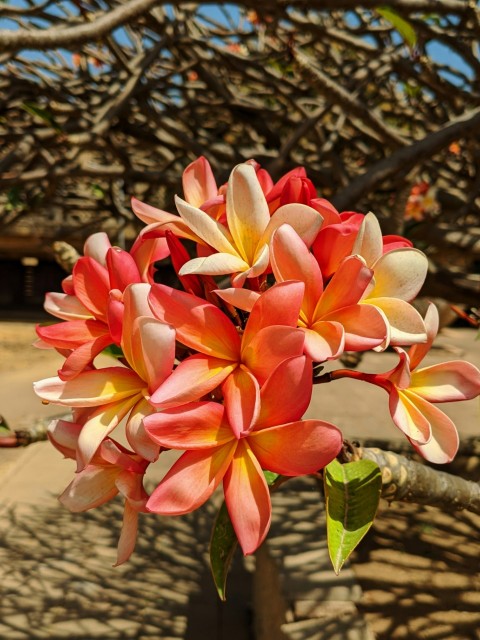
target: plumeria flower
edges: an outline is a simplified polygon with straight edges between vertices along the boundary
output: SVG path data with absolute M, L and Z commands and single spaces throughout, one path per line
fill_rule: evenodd
M 288 225 L 283 225 L 274 232 L 271 247 L 272 270 L 278 283 L 294 280 L 304 282 L 305 290 L 298 319 L 298 325 L 305 333 L 305 351 L 316 363 L 339 357 L 344 350 L 354 351 L 367 350 L 383 343 L 388 332 L 384 315 L 375 307 L 359 303 L 372 278 L 372 272 L 361 258 L 354 256 L 346 258 L 325 288 L 321 272 L 315 258 L 295 231 Z M 250 311 L 258 295 L 257 293 L 231 289 L 216 292 L 220 297 L 239 308 Z
M 472 364 L 462 361 L 453 361 L 420 368 L 420 363 L 428 352 L 438 331 L 439 320 L 437 308 L 431 303 L 425 318 L 427 333 L 427 343 L 413 345 L 407 352 L 399 346 L 395 348 L 399 356 L 399 363 L 393 370 L 382 374 L 370 374 L 356 371 L 338 370 L 330 373 L 331 378 L 352 377 L 380 386 L 388 392 L 390 412 L 394 423 L 407 437 L 416 450 L 428 461 L 439 464 L 450 462 L 454 457 L 458 449 L 458 434 L 454 422 L 433 403 L 440 403 L 472 399 L 480 395 L 480 371 Z
M 148 496 L 143 486 L 143 478 L 149 462 L 123 447 L 108 437 L 102 443 L 97 452 L 88 465 L 76 475 L 59 498 L 60 502 L 72 512 L 81 512 L 89 510 L 109 501 L 119 494 L 125 499 L 122 529 L 118 545 L 116 566 L 127 561 L 134 550 L 138 527 L 138 513 L 148 511 L 146 507 Z M 75 459 L 78 439 L 82 429 L 81 425 L 62 420 L 54 420 L 48 428 L 48 436 L 51 443 L 67 458 Z
M 142 272 L 148 272 L 148 265 L 137 263 L 131 253 L 111 246 L 106 234 L 100 233 L 90 236 L 85 245 L 85 255 L 76 262 L 71 275 L 63 281 L 64 293 L 47 293 L 45 301 L 45 311 L 67 322 L 44 326 L 38 326 L 36 330 L 40 340 L 39 346 L 48 345 L 67 355 L 65 362 L 59 372 L 59 376 L 65 380 L 73 378 L 90 365 L 98 354 L 111 344 L 120 345 L 123 313 L 123 292 L 129 284 L 142 282 Z M 140 251 L 136 257 L 147 257 Z M 148 251 L 148 258 L 152 260 L 152 254 Z
M 192 295 L 172 289 L 164 285 L 153 285 L 149 298 L 153 312 L 157 318 L 175 327 L 177 340 L 197 353 L 186 358 L 151 396 L 150 401 L 156 406 L 163 409 L 198 400 L 222 384 L 222 393 L 228 401 L 231 425 L 240 433 L 246 414 L 252 419 L 258 413 L 260 388 L 274 369 L 284 360 L 303 353 L 304 335 L 296 326 L 304 288 L 303 284 L 298 282 L 276 284 L 259 297 L 254 305 L 242 335 L 227 316 L 216 306 Z
M 177 208 L 182 218 L 193 232 L 207 245 L 213 249 L 215 253 L 193 259 L 183 266 L 179 273 L 183 275 L 191 274 L 220 275 L 234 274 L 232 282 L 235 287 L 242 287 L 247 278 L 256 278 L 265 272 L 269 264 L 269 243 L 272 233 L 277 227 L 286 222 L 290 223 L 307 243 L 312 243 L 322 223 L 322 217 L 315 209 L 299 203 L 288 204 L 279 208 L 270 216 L 268 205 L 254 169 L 250 164 L 244 163 L 234 168 L 229 179 L 226 197 L 226 226 L 214 220 L 203 211 L 190 205 L 179 198 L 176 199 Z
M 89 464 L 102 442 L 124 418 L 128 416 L 126 427 L 127 437 L 133 449 L 151 461 L 158 456 L 159 449 L 144 435 L 142 421 L 145 415 L 155 410 L 148 401 L 152 393 L 159 388 L 172 371 L 175 354 L 175 329 L 153 317 L 146 300 L 150 285 L 142 283 L 128 286 L 124 294 L 125 310 L 123 328 L 122 347 L 126 361 L 131 368 L 120 366 L 84 371 L 74 378 L 65 381 L 58 377 L 42 380 L 34 384 L 35 391 L 39 397 L 46 401 L 75 409 L 89 409 L 82 412 L 83 427 L 78 439 L 77 460 L 80 470 Z
M 361 255 L 375 275 L 372 284 L 363 297 L 363 303 L 373 305 L 382 310 L 388 320 L 390 328 L 390 345 L 401 345 L 425 342 L 426 336 L 424 324 L 421 316 L 410 303 L 418 294 L 425 280 L 428 269 L 428 261 L 424 253 L 412 247 L 394 248 L 385 252 L 381 230 L 377 219 L 372 212 L 365 216 L 353 246 L 352 253 Z M 382 346 L 387 347 L 388 341 Z
M 273 372 L 261 389 L 260 400 L 261 409 L 252 422 L 246 421 L 241 432 L 229 423 L 229 399 L 225 398 L 225 406 L 215 402 L 196 402 L 163 411 L 145 418 L 145 426 L 151 437 L 161 446 L 185 451 L 153 492 L 147 504 L 148 510 L 165 515 L 178 515 L 190 512 L 202 505 L 222 481 L 227 508 L 244 554 L 253 553 L 263 541 L 270 527 L 271 507 L 269 491 L 262 469 L 289 476 L 314 473 L 325 466 L 339 453 L 343 438 L 336 427 L 324 421 L 299 419 L 305 409 L 305 388 L 309 388 L 311 376 L 311 362 L 304 356 L 297 356 L 281 363 Z M 282 389 L 281 398 L 277 389 Z

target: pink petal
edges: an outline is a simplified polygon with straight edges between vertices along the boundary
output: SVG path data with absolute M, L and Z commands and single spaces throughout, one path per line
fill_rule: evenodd
M 72 271 L 75 294 L 82 304 L 91 311 L 95 318 L 107 323 L 107 307 L 110 289 L 109 278 L 107 269 L 91 258 L 87 257 L 82 257 L 76 263 Z
M 251 312 L 252 309 L 255 303 L 259 298 L 261 294 L 255 291 L 239 288 L 232 287 L 232 288 L 214 290 L 214 293 L 220 298 L 229 304 L 245 311 Z
M 117 558 L 114 566 L 119 566 L 128 560 L 132 554 L 134 550 L 136 542 L 138 530 L 138 518 L 139 514 L 137 510 L 133 508 L 126 499 L 124 510 L 122 526 L 121 532 L 117 548 Z
M 85 370 L 104 349 L 112 343 L 112 338 L 109 333 L 103 335 L 82 345 L 74 350 L 66 359 L 62 367 L 58 372 L 59 376 L 62 380 L 71 380 Z
M 151 396 L 150 400 L 153 405 L 160 408 L 167 408 L 194 401 L 211 392 L 231 374 L 239 363 L 211 357 L 201 354 L 197 354 L 181 362 L 173 372 Z
M 259 415 L 255 423 L 255 431 L 268 427 L 300 419 L 307 409 L 310 403 L 312 392 L 312 364 L 310 359 L 302 355 L 287 359 L 276 367 L 266 381 L 261 390 L 261 406 Z M 281 388 L 281 397 L 278 393 Z
M 242 438 L 239 442 L 230 467 L 225 475 L 224 484 L 225 501 L 233 526 L 241 547 L 245 555 L 252 553 L 258 548 L 265 538 L 269 530 L 271 518 L 271 505 L 269 491 L 261 468 L 246 441 Z
M 390 344 L 395 345 L 405 345 L 425 342 L 426 338 L 425 326 L 421 316 L 412 305 L 407 302 L 397 298 L 375 298 L 370 295 L 363 300 L 364 303 L 376 306 L 383 312 L 390 326 Z
M 411 443 L 420 455 L 430 462 L 436 464 L 444 464 L 452 461 L 458 451 L 459 439 L 457 430 L 453 421 L 434 405 L 423 406 L 423 412 L 431 424 L 432 436 L 428 443 L 423 444 L 410 440 Z
M 153 263 L 165 259 L 169 254 L 169 248 L 165 238 L 146 238 L 140 233 L 129 252 L 136 264 L 140 274 L 141 280 L 148 283 L 153 284 Z
M 371 305 L 363 304 L 359 304 L 342 308 L 324 316 L 322 320 L 328 320 L 337 322 L 341 324 L 345 331 L 345 342 L 344 349 L 347 351 L 362 351 L 371 349 L 382 344 L 388 335 L 388 331 L 384 316 L 378 309 Z
M 118 492 L 115 481 L 121 470 L 120 468 L 112 466 L 106 467 L 101 467 L 94 465 L 90 465 L 75 475 L 74 479 L 68 486 L 58 500 L 72 512 L 82 512 L 99 506 L 112 499 Z
M 82 425 L 63 420 L 53 420 L 48 427 L 47 436 L 51 443 L 67 458 L 75 459 L 76 455 L 76 450 L 79 434 L 82 428 Z
M 45 342 L 57 348 L 66 349 L 73 349 L 87 342 L 91 342 L 99 337 L 103 337 L 109 335 L 107 326 L 102 322 L 91 319 L 86 320 L 74 320 L 43 326 L 36 326 L 37 335 Z
M 132 360 L 131 364 L 133 369 L 147 382 L 149 391 L 157 389 L 172 372 L 175 358 L 175 328 L 156 319 L 142 316 L 137 319 L 133 326 Z
M 242 351 L 242 362 L 247 366 L 257 379 L 261 385 L 263 384 L 278 365 L 286 359 L 303 354 L 305 337 L 302 330 L 284 326 L 275 325 L 269 326 L 259 331 L 256 335 Z
M 382 256 L 383 250 L 382 234 L 379 222 L 375 215 L 371 212 L 366 214 L 363 220 L 354 243 L 351 253 L 361 255 L 369 268 Z
M 177 196 L 175 198 L 175 204 L 183 222 L 190 231 L 190 236 L 197 237 L 202 242 L 214 248 L 216 251 L 233 255 L 238 255 L 233 243 L 229 231 L 224 225 L 212 218 L 205 212 L 200 209 L 189 204 Z
M 282 225 L 273 235 L 271 247 L 271 266 L 277 282 L 296 280 L 304 282 L 305 286 L 304 298 L 302 304 L 302 317 L 307 323 L 312 319 L 316 305 L 323 291 L 323 284 L 322 275 L 316 259 L 310 252 L 296 232 L 288 225 Z
M 333 425 L 327 422 L 318 420 L 305 420 L 276 426 L 252 432 L 248 437 L 248 441 L 262 468 L 284 475 L 293 476 L 315 473 L 334 459 L 340 451 L 343 441 L 341 432 Z
M 139 399 L 138 395 L 132 397 L 96 408 L 89 414 L 88 419 L 84 422 L 83 427 L 79 435 L 77 447 L 77 458 L 78 468 L 82 469 L 89 464 L 103 441 L 118 425 L 129 412 Z
M 427 336 L 426 342 L 414 344 L 408 351 L 412 370 L 418 366 L 430 349 L 434 340 L 438 334 L 439 326 L 439 315 L 438 310 L 434 304 L 430 302 L 424 319 L 424 323 Z
M 93 259 L 103 266 L 106 266 L 106 256 L 108 251 L 112 246 L 107 234 L 104 232 L 96 232 L 98 233 L 91 234 L 84 243 L 83 251 L 84 255 Z
M 179 271 L 179 275 L 184 277 L 193 274 L 199 274 L 215 276 L 224 275 L 244 271 L 249 267 L 248 263 L 238 256 L 223 252 L 219 252 L 205 257 L 200 257 L 192 259 L 185 263 Z
M 129 397 L 138 393 L 146 385 L 135 372 L 123 367 L 110 367 L 104 369 L 85 371 L 72 380 L 64 381 L 57 377 L 42 380 L 34 384 L 34 390 L 41 398 L 55 404 L 74 407 L 89 407 L 102 405 Z
M 248 431 L 258 415 L 260 408 L 260 390 L 258 382 L 252 374 L 241 364 L 223 383 L 222 389 L 226 414 L 229 423 L 237 439 L 244 433 Z
M 123 294 L 124 314 L 123 312 L 123 326 L 121 346 L 128 362 L 134 362 L 134 356 L 133 352 L 135 340 L 133 333 L 133 326 L 137 318 L 141 316 L 150 317 L 154 317 L 148 301 L 148 295 L 152 286 L 146 283 L 137 283 L 131 285 L 126 288 Z
M 324 316 L 338 310 L 358 303 L 372 279 L 373 273 L 365 264 L 363 260 L 356 256 L 350 256 L 342 262 L 333 276 L 320 299 L 315 312 L 315 319 L 323 319 Z
M 187 166 L 183 173 L 182 180 L 183 190 L 186 201 L 198 208 L 207 201 L 217 196 L 218 191 L 215 179 L 210 165 L 208 161 L 205 157 L 201 156 Z
M 390 251 L 382 256 L 373 266 L 375 282 L 374 291 L 369 295 L 376 297 L 390 297 L 399 298 L 406 301 L 411 301 L 417 295 L 424 283 L 428 269 L 428 261 L 425 255 L 421 251 L 411 248 L 403 248 Z
M 345 345 L 345 332 L 341 323 L 321 320 L 309 327 L 303 329 L 305 336 L 305 342 L 304 351 L 315 362 L 323 362 L 327 360 L 336 358 L 344 351 Z
M 401 390 L 394 389 L 390 392 L 389 407 L 393 421 L 397 427 L 411 439 L 421 444 L 427 443 L 430 439 L 432 434 L 430 422 L 424 414 L 425 402 L 417 402 L 422 399 L 406 390 Z
M 186 449 L 209 449 L 225 444 L 233 439 L 233 434 L 230 428 L 224 421 L 224 406 L 215 402 L 192 402 L 176 408 L 164 410 L 146 417 L 144 421 L 145 428 L 150 438 L 162 446 L 168 448 L 181 450 Z
M 301 282 L 282 282 L 273 286 L 263 293 L 254 305 L 245 328 L 242 344 L 243 349 L 257 335 L 260 330 L 271 325 L 280 325 L 292 327 L 296 328 L 304 293 L 304 284 Z
M 262 241 L 269 242 L 275 230 L 285 224 L 289 225 L 301 239 L 306 246 L 310 247 L 315 239 L 324 220 L 317 210 L 305 204 L 297 203 L 289 203 L 280 207 L 274 212 L 266 229 Z
M 110 289 L 117 289 L 123 292 L 129 284 L 138 283 L 142 281 L 138 268 L 133 258 L 128 252 L 116 247 L 112 247 L 107 254 L 107 264 L 110 280 Z
M 147 507 L 150 511 L 164 515 L 179 515 L 191 512 L 203 504 L 213 493 L 223 478 L 230 464 L 237 445 L 236 440 L 231 443 L 211 449 L 185 452 L 172 467 L 150 497 L 147 503 Z
M 48 292 L 45 297 L 44 308 L 49 314 L 64 320 L 85 320 L 93 318 L 92 312 L 84 306 L 76 296 L 57 292 Z
M 161 320 L 175 327 L 177 334 L 177 339 L 184 344 L 204 354 L 229 360 L 238 360 L 240 347 L 240 338 L 232 322 L 218 308 L 202 299 L 187 293 L 179 291 L 163 285 L 153 285 L 149 300 L 154 314 Z
M 476 366 L 464 361 L 450 361 L 452 362 L 441 363 L 414 371 L 411 376 L 410 390 L 430 402 L 446 402 L 472 399 L 480 395 L 480 372 Z
M 250 265 L 252 266 L 258 245 L 266 243 L 260 241 L 270 220 L 270 216 L 266 200 L 260 185 L 257 179 L 255 169 L 250 165 L 244 163 L 236 166 L 231 173 L 226 194 L 226 215 L 230 232 L 240 255 Z
M 156 411 L 152 405 L 144 398 L 142 397 L 132 409 L 126 424 L 125 431 L 128 442 L 134 451 L 148 461 L 153 462 L 157 460 L 160 452 L 160 446 L 151 439 L 147 433 L 144 426 L 143 420 L 148 416 Z

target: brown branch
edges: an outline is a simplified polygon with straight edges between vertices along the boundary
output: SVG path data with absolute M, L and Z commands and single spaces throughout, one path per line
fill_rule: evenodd
M 408 502 L 428 505 L 450 510 L 467 510 L 480 515 L 480 484 L 459 477 L 430 467 L 414 461 L 396 453 L 375 448 L 358 448 L 354 455 L 359 459 L 370 459 L 378 464 L 382 472 L 382 497 L 391 502 L 397 500 Z
M 354 206 L 360 198 L 377 188 L 384 182 L 396 175 L 405 174 L 424 159 L 430 158 L 451 143 L 461 138 L 474 134 L 480 130 L 480 107 L 448 122 L 445 126 L 404 148 L 392 153 L 389 157 L 378 162 L 372 166 L 363 174 L 352 181 L 348 187 L 341 193 L 336 195 L 332 200 L 336 207 L 341 210 Z
M 46 29 L 31 30 L 21 29 L 16 31 L 6 30 L 0 30 L 0 52 L 15 51 L 25 48 L 34 49 L 43 49 L 63 47 L 68 48 L 75 48 L 79 45 L 103 36 L 122 25 L 142 14 L 158 4 L 158 0 L 129 0 L 86 24 L 78 24 L 66 27 L 53 27 Z

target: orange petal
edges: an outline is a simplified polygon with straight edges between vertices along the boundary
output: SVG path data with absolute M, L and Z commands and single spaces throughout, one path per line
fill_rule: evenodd
M 258 548 L 265 538 L 269 530 L 271 518 L 271 505 L 269 491 L 262 470 L 251 449 L 243 438 L 239 442 L 229 469 L 225 475 L 224 483 L 225 501 L 234 528 L 241 547 L 245 555 L 252 553 Z
M 317 420 L 305 420 L 281 425 L 253 432 L 247 437 L 253 452 L 262 467 L 283 475 L 293 476 L 314 473 L 325 466 L 334 459 L 339 452 L 343 443 L 342 435 L 338 428 L 328 422 Z
M 225 408 L 229 423 L 236 437 L 239 438 L 241 434 L 248 431 L 258 415 L 260 408 L 260 390 L 258 382 L 252 374 L 242 365 L 241 365 L 227 378 L 222 387 Z
M 196 451 L 186 451 L 172 467 L 150 497 L 147 503 L 147 510 L 164 515 L 179 515 L 191 512 L 203 504 L 212 494 L 223 478 L 230 464 L 237 445 L 236 440 L 231 443 L 211 449 Z

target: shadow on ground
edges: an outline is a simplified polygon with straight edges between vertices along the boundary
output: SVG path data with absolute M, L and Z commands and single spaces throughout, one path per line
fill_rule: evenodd
M 136 552 L 127 564 L 114 568 L 116 546 L 122 514 L 122 506 L 120 502 L 107 505 L 88 513 L 72 514 L 60 506 L 51 508 L 13 507 L 3 512 L 0 537 L 0 637 L 5 640 L 36 638 L 83 640 L 118 638 L 185 640 L 246 640 L 250 639 L 250 576 L 238 561 L 230 577 L 228 603 L 221 603 L 215 592 L 205 556 L 214 510 L 211 506 L 184 517 L 164 519 L 147 515 L 142 518 Z
M 480 517 L 467 512 L 446 513 L 434 508 L 404 504 L 388 505 L 383 503 L 373 527 L 355 554 L 352 565 L 363 590 L 359 608 L 375 633 L 377 640 L 418 640 L 422 639 L 441 640 L 478 640 L 480 636 Z

